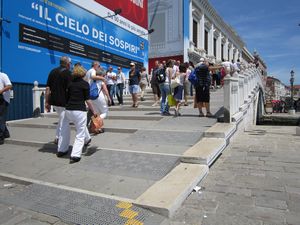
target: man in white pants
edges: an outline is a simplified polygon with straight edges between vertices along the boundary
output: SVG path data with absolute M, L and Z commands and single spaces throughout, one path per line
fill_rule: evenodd
M 45 106 L 48 112 L 50 111 L 52 105 L 59 116 L 59 119 L 56 131 L 56 137 L 54 142 L 58 145 L 58 138 L 60 135 L 61 130 L 63 125 L 62 122 L 65 115 L 66 95 L 66 93 L 67 87 L 70 82 L 72 78 L 70 69 L 71 65 L 71 60 L 68 56 L 64 56 L 60 58 L 60 66 L 52 70 L 49 74 L 47 82 L 46 91 L 46 101 Z M 69 126 L 69 124 L 65 124 L 65 126 Z

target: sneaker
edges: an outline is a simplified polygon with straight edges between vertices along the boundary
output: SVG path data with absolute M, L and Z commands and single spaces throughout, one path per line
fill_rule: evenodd
M 206 117 L 213 117 L 213 115 L 209 112 L 207 112 Z
M 64 152 L 57 152 L 56 155 L 59 159 L 60 158 L 68 154 L 68 151 Z
M 165 116 L 169 116 L 172 115 L 168 112 L 163 112 L 162 115 Z
M 79 157 L 70 157 L 70 164 L 72 164 L 80 161 L 82 159 Z
M 91 138 L 84 144 L 84 148 L 85 147 L 89 146 L 91 142 Z
M 199 117 L 204 117 L 204 113 L 202 112 L 200 112 L 199 115 Z

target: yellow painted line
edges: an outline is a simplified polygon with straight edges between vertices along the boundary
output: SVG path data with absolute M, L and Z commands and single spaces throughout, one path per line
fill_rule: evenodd
M 120 216 L 128 219 L 132 219 L 136 217 L 138 214 L 139 213 L 130 209 L 126 209 L 120 213 Z
M 125 224 L 126 225 L 143 225 L 143 223 L 139 221 L 134 219 L 132 219 L 128 220 Z
M 126 202 L 120 202 L 115 206 L 119 207 L 117 208 L 128 209 L 132 207 L 133 206 L 132 203 Z

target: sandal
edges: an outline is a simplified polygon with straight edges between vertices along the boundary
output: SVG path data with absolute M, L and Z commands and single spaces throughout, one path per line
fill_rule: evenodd
M 213 117 L 213 115 L 209 112 L 207 112 L 206 117 Z

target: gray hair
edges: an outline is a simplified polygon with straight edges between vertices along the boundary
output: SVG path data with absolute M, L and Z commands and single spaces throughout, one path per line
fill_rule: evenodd
M 100 62 L 98 61 L 93 61 L 92 63 L 92 67 L 94 67 L 96 65 L 100 65 Z
M 62 56 L 60 59 L 60 65 L 64 67 L 68 66 L 66 65 L 68 64 L 72 61 L 71 60 L 68 56 Z

